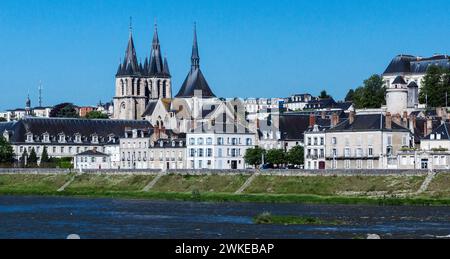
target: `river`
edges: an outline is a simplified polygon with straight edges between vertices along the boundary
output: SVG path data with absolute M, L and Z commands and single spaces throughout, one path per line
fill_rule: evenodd
M 0 239 L 64 239 L 70 234 L 76 234 L 85 239 L 98 239 L 103 238 L 112 239 L 133 238 L 156 239 L 196 239 L 200 238 L 215 239 L 271 239 L 350 238 L 364 238 L 369 234 L 377 234 L 384 238 L 442 238 L 450 236 L 450 207 L 379 206 L 345 205 L 320 205 L 241 203 L 205 203 L 162 201 L 69 198 L 58 197 L 0 196 Z M 338 220 L 346 223 L 338 226 L 311 226 L 255 225 L 252 220 L 253 216 L 266 211 L 279 215 L 310 216 L 328 220 Z

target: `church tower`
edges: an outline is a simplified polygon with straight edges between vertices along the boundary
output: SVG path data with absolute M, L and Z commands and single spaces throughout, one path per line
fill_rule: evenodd
M 150 61 L 146 58 L 144 65 L 138 63 L 133 37 L 131 23 L 130 25 L 130 35 L 124 61 L 120 64 L 116 75 L 114 105 L 114 119 L 131 120 L 141 120 L 144 113 L 149 102 L 153 100 L 157 100 L 163 98 L 171 98 L 171 76 L 167 60 L 162 58 L 161 50 L 158 33 L 156 24 L 153 40 Z
M 147 78 L 145 82 L 146 96 L 148 96 L 150 100 L 154 100 L 168 98 L 172 98 L 171 85 L 171 77 L 168 63 L 166 58 L 163 60 L 158 31 L 157 25 L 155 23 L 154 37 L 153 35 L 152 47 L 150 55 L 150 61 L 146 60 L 143 68 L 144 76 Z

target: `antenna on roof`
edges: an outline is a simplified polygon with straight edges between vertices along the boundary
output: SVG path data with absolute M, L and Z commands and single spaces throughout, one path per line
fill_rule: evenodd
M 42 81 L 39 81 L 38 91 L 39 93 L 38 101 L 39 103 L 39 107 L 42 107 L 42 92 L 43 88 L 42 85 Z

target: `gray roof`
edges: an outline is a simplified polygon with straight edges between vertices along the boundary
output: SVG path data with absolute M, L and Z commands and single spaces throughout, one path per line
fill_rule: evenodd
M 158 100 L 152 100 L 151 102 L 150 100 L 146 107 L 146 109 L 143 114 L 142 116 L 151 116 L 153 113 L 157 105 Z
M 449 130 L 450 124 L 449 122 L 445 122 L 438 127 L 429 135 L 424 138 L 424 139 L 429 140 L 431 140 L 431 137 L 429 136 L 439 134 L 441 135 L 441 140 L 449 140 L 450 138 Z M 435 139 L 436 141 L 436 138 Z
M 120 64 L 117 72 L 116 76 L 137 76 L 141 74 L 141 69 L 138 63 L 137 58 L 133 37 L 131 31 L 130 34 L 129 40 L 125 54 L 125 58 L 122 64 Z
M 84 152 L 83 152 L 76 155 L 77 156 L 94 156 L 106 157 L 110 156 L 106 154 L 95 150 L 89 150 Z
M 147 121 L 115 120 L 98 120 L 76 119 L 54 118 L 26 118 L 16 122 L 0 123 L 0 130 L 2 133 L 6 130 L 11 131 L 10 142 L 13 143 L 24 143 L 26 139 L 26 134 L 29 132 L 36 136 L 41 136 L 47 132 L 51 137 L 55 137 L 62 133 L 66 136 L 66 140 L 69 144 L 74 142 L 74 135 L 79 134 L 82 136 L 82 141 L 88 144 L 89 142 L 86 138 L 90 138 L 93 134 L 97 134 L 100 143 L 103 144 L 108 142 L 109 136 L 113 136 L 117 138 L 123 136 L 126 128 L 152 128 L 151 124 Z
M 418 86 L 416 82 L 415 81 L 412 81 L 408 84 L 408 88 L 418 88 Z
M 405 85 L 407 84 L 403 77 L 401 76 L 397 76 L 394 80 L 392 84 L 400 84 Z
M 204 98 L 212 98 L 216 97 L 209 86 L 200 68 L 200 59 L 199 55 L 197 37 L 196 30 L 194 30 L 194 41 L 192 50 L 191 63 L 191 69 L 181 88 L 179 92 L 176 96 L 178 98 L 188 98 L 196 96 Z
M 351 132 L 360 131 L 409 131 L 409 130 L 399 125 L 392 121 L 392 128 L 387 130 L 386 125 L 386 116 L 379 114 L 364 114 L 362 115 L 355 115 L 353 123 L 350 124 L 349 118 L 342 122 L 335 127 L 328 130 L 328 132 L 351 131 Z
M 413 73 L 424 74 L 431 65 L 436 65 L 445 68 L 450 69 L 450 59 L 448 55 L 436 55 L 432 57 L 427 58 L 423 58 L 415 56 L 409 55 L 397 55 L 391 62 L 383 74 Z
M 295 140 L 304 141 L 304 133 L 309 129 L 310 125 L 310 115 L 298 114 L 284 114 L 280 115 L 279 122 L 279 126 L 282 140 Z M 330 127 L 330 119 L 323 119 L 319 116 L 315 116 L 315 120 L 317 125 L 323 127 Z

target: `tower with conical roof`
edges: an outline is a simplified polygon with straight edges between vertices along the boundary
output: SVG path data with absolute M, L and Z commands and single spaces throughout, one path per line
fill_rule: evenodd
M 147 79 L 145 84 L 146 84 L 147 95 L 148 95 L 150 99 L 172 98 L 171 85 L 171 77 L 168 66 L 167 59 L 163 59 L 159 37 L 157 24 L 155 22 L 154 37 L 153 35 L 152 47 L 150 55 L 150 60 L 145 62 L 143 70 L 144 75 Z
M 209 86 L 200 68 L 200 60 L 198 44 L 196 26 L 194 26 L 194 38 L 192 50 L 191 61 L 191 69 L 180 90 L 176 96 L 178 98 L 190 98 L 194 97 L 205 98 L 214 98 L 216 97 Z
M 143 76 L 142 65 L 138 63 L 138 60 L 134 43 L 131 21 L 130 22 L 130 28 L 128 44 L 125 53 L 125 57 L 119 66 L 116 76 L 114 104 L 114 119 L 133 120 L 139 120 L 145 109 L 146 104 L 148 100 L 148 96 L 146 96 L 146 88 L 145 79 Z
M 163 59 L 159 37 L 156 22 L 150 55 L 150 59 L 146 58 L 143 64 L 138 61 L 133 36 L 131 21 L 130 22 L 130 32 L 124 60 L 120 62 L 116 75 L 116 82 L 114 102 L 114 119 L 138 120 L 142 119 L 147 106 L 151 100 L 155 100 L 172 97 L 171 86 L 171 77 L 167 59 Z

